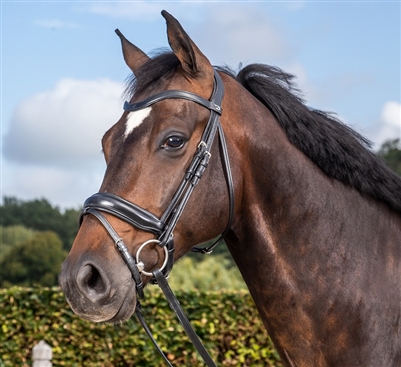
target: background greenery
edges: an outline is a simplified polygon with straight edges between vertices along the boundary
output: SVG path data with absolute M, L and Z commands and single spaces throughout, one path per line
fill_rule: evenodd
M 53 366 L 82 367 L 146 366 L 159 367 L 166 366 L 135 318 L 117 327 L 105 324 L 97 324 L 82 320 L 73 314 L 59 288 L 27 288 L 14 287 L 0 290 L 0 302 L 2 309 L 0 316 L 0 367 L 18 366 L 23 367 L 31 366 L 31 350 L 36 343 L 43 339 L 53 348 Z M 244 291 L 223 291 L 217 292 L 197 292 L 193 291 L 177 292 L 177 296 L 208 351 L 219 366 L 227 366 L 282 367 L 279 357 L 268 337 L 249 294 Z M 156 287 L 149 287 L 146 292 L 146 298 L 143 303 L 143 313 L 158 342 L 174 366 L 205 366 L 198 355 L 167 303 L 163 294 Z
M 58 207 L 54 207 L 45 199 L 29 201 L 24 201 L 14 198 L 5 197 L 1 207 L 0 230 L 0 287 L 9 287 L 13 285 L 26 286 L 52 286 L 57 285 L 57 279 L 62 262 L 66 257 L 78 229 L 78 223 L 79 209 L 69 209 L 63 212 Z M 173 289 L 184 289 L 217 290 L 222 288 L 231 289 L 246 289 L 238 270 L 223 242 L 216 249 L 212 257 L 198 254 L 191 254 L 178 263 L 173 270 L 172 285 Z
M 385 142 L 379 150 L 378 155 L 382 157 L 390 168 L 399 175 L 401 176 L 401 142 L 399 138 L 397 139 L 389 140 Z

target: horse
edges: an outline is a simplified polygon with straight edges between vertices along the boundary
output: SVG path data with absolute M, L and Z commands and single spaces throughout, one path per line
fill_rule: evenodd
M 73 311 L 82 318 L 95 322 L 121 323 L 132 316 L 142 287 L 153 280 L 155 271 L 168 273 L 173 263 L 200 244 L 222 235 L 230 252 L 244 279 L 261 318 L 284 364 L 293 367 L 327 366 L 368 367 L 401 366 L 401 178 L 387 168 L 371 149 L 370 142 L 330 113 L 307 107 L 291 76 L 278 68 L 260 64 L 250 64 L 235 73 L 226 67 L 214 67 L 173 16 L 163 10 L 170 50 L 150 57 L 129 41 L 116 29 L 122 44 L 123 58 L 134 75 L 127 81 L 125 110 L 120 118 L 102 137 L 102 147 L 107 166 L 99 192 L 84 203 L 80 228 L 60 274 L 60 284 Z

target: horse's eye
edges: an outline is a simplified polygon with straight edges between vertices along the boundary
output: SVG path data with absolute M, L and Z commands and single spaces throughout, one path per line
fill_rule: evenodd
M 171 136 L 166 139 L 166 140 L 162 145 L 161 147 L 164 148 L 170 149 L 174 149 L 176 150 L 182 148 L 184 144 L 184 140 L 182 137 L 176 136 Z

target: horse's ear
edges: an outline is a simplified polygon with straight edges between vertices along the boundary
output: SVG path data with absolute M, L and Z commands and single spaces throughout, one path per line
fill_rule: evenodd
M 209 77 L 213 75 L 213 68 L 209 61 L 190 38 L 184 30 L 179 22 L 170 14 L 163 9 L 162 15 L 165 19 L 167 24 L 167 31 L 169 44 L 174 53 L 180 61 L 183 70 L 188 76 L 193 77 L 199 76 L 199 73 Z
M 140 67 L 150 59 L 144 52 L 127 40 L 121 32 L 117 28 L 114 32 L 120 37 L 124 59 L 126 63 L 135 75 L 136 70 Z

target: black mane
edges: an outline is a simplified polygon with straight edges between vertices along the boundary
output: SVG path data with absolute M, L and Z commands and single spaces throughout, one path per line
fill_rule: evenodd
M 382 160 L 370 150 L 370 142 L 359 134 L 328 113 L 308 108 L 298 95 L 298 91 L 294 86 L 292 81 L 294 77 L 277 68 L 259 64 L 252 64 L 242 69 L 235 78 L 272 112 L 292 143 L 313 161 L 327 175 L 355 188 L 361 193 L 385 202 L 397 211 L 401 211 L 401 178 L 388 168 Z
M 291 143 L 304 153 L 327 175 L 353 187 L 363 194 L 385 202 L 394 209 L 401 212 L 401 178 L 389 169 L 382 160 L 370 150 L 371 146 L 370 142 L 329 113 L 309 108 L 304 103 L 292 81 L 295 77 L 277 68 L 260 64 L 253 64 L 245 67 L 236 75 L 227 68 L 216 68 L 235 79 L 249 91 L 270 110 L 287 135 Z M 138 71 L 136 76 L 128 81 L 126 93 L 132 95 L 157 86 L 160 81 L 172 76 L 179 66 L 179 62 L 175 55 L 169 52 L 160 54 L 153 58 Z

